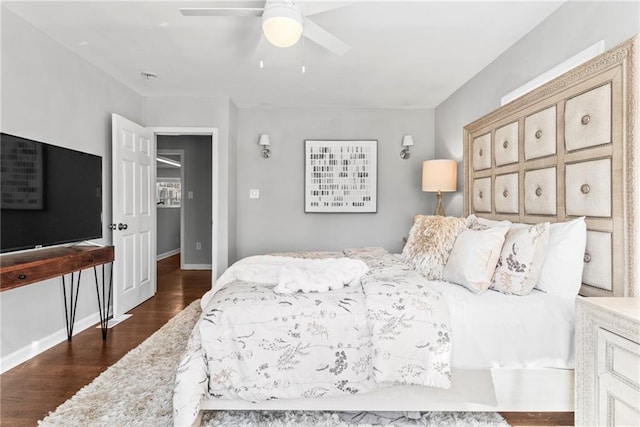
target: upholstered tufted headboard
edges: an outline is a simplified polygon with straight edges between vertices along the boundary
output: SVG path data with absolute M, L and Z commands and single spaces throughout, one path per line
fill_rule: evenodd
M 529 223 L 566 221 L 585 215 L 588 229 L 581 294 L 589 296 L 640 296 L 637 273 L 639 232 L 638 131 L 638 36 L 589 61 L 464 127 L 464 158 L 465 168 L 464 205 L 465 215 L 473 213 L 483 217 Z

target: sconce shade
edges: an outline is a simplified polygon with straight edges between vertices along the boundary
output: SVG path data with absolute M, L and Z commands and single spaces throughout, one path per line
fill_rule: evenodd
M 407 147 L 414 146 L 414 140 L 412 135 L 405 135 L 403 136 L 402 145 L 403 147 Z
M 278 47 L 289 47 L 293 45 L 300 39 L 303 29 L 303 22 L 301 13 L 293 5 L 288 3 L 276 4 L 267 4 L 262 15 L 262 30 L 265 37 L 270 43 Z
M 457 183 L 457 163 L 455 160 L 443 159 L 438 159 L 434 160 L 428 160 L 423 162 L 422 177 L 422 191 L 427 192 L 451 192 L 456 191 Z
M 259 140 L 259 145 L 264 146 L 270 146 L 270 138 L 268 134 L 261 134 Z
M 270 143 L 270 138 L 268 134 L 261 134 L 259 138 L 259 144 L 262 148 L 261 153 L 263 158 L 270 158 L 271 156 L 271 150 L 269 149 Z
M 408 134 L 403 136 L 402 143 L 403 148 L 400 153 L 400 157 L 405 160 L 410 158 L 411 154 L 410 151 L 410 147 L 414 145 L 413 135 Z

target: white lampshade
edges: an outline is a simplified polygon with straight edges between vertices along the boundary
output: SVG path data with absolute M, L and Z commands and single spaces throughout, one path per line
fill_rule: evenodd
M 278 47 L 289 47 L 293 45 L 300 39 L 303 29 L 302 14 L 291 4 L 284 3 L 282 4 L 272 4 L 267 6 L 264 11 L 262 17 L 262 30 L 265 37 L 270 43 Z
M 268 134 L 261 134 L 259 140 L 259 145 L 264 146 L 270 146 L 270 138 Z
M 455 160 L 443 159 L 438 159 L 434 160 L 428 160 L 423 162 L 422 179 L 422 191 L 427 192 L 449 192 L 456 191 L 457 183 L 457 163 Z
M 403 136 L 402 145 L 403 147 L 414 146 L 414 140 L 412 135 L 411 135 L 408 134 Z

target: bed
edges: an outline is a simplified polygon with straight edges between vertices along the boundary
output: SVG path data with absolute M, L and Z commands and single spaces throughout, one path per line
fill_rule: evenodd
M 638 264 L 637 241 L 638 195 L 636 137 L 637 121 L 637 38 L 634 38 L 464 127 L 464 218 L 444 219 L 418 215 L 402 254 L 391 254 L 380 248 L 346 249 L 338 252 L 277 254 L 242 260 L 229 268 L 203 299 L 203 314 L 190 340 L 177 373 L 174 401 L 175 425 L 198 424 L 202 410 L 265 409 L 437 411 L 573 411 L 574 399 L 573 385 L 575 301 L 576 293 L 589 296 L 631 296 L 640 294 L 634 266 Z M 363 273 L 326 292 L 275 293 L 283 269 L 294 276 L 324 260 L 348 259 L 367 266 Z M 518 255 L 508 249 L 525 237 L 535 243 Z M 487 242 L 494 242 L 486 260 L 467 251 L 477 246 L 480 255 Z M 528 252 L 531 267 L 520 269 L 519 257 Z M 521 277 L 515 283 L 506 270 Z M 582 234 L 583 241 L 565 238 Z M 438 234 L 437 251 L 431 248 Z

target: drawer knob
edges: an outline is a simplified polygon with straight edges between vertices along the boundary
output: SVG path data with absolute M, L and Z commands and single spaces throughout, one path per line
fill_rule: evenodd
M 479 198 L 482 199 L 483 197 L 483 193 L 481 190 L 479 193 Z
M 480 149 L 479 152 L 479 156 L 483 156 L 483 149 Z
M 536 196 L 538 196 L 538 197 L 542 195 L 542 190 L 539 186 L 535 191 Z
M 583 184 L 581 187 L 581 192 L 584 194 L 588 194 L 590 191 L 590 186 L 587 184 Z
M 509 141 L 504 141 L 503 143 L 503 147 L 504 149 L 508 148 L 509 143 L 507 142 Z
M 589 263 L 591 260 L 591 255 L 587 252 L 585 252 L 584 257 L 583 259 L 584 263 Z
M 581 119 L 581 123 L 582 125 L 586 125 L 589 124 L 590 120 L 590 116 L 588 115 L 583 115 Z
M 540 130 L 536 131 L 535 136 L 536 139 L 540 139 L 542 136 L 542 132 L 543 131 Z
M 506 198 L 507 198 L 509 194 L 508 190 L 505 189 L 503 192 L 503 197 Z
M 26 279 L 27 276 L 24 274 L 19 274 L 18 277 L 18 279 L 22 280 Z

